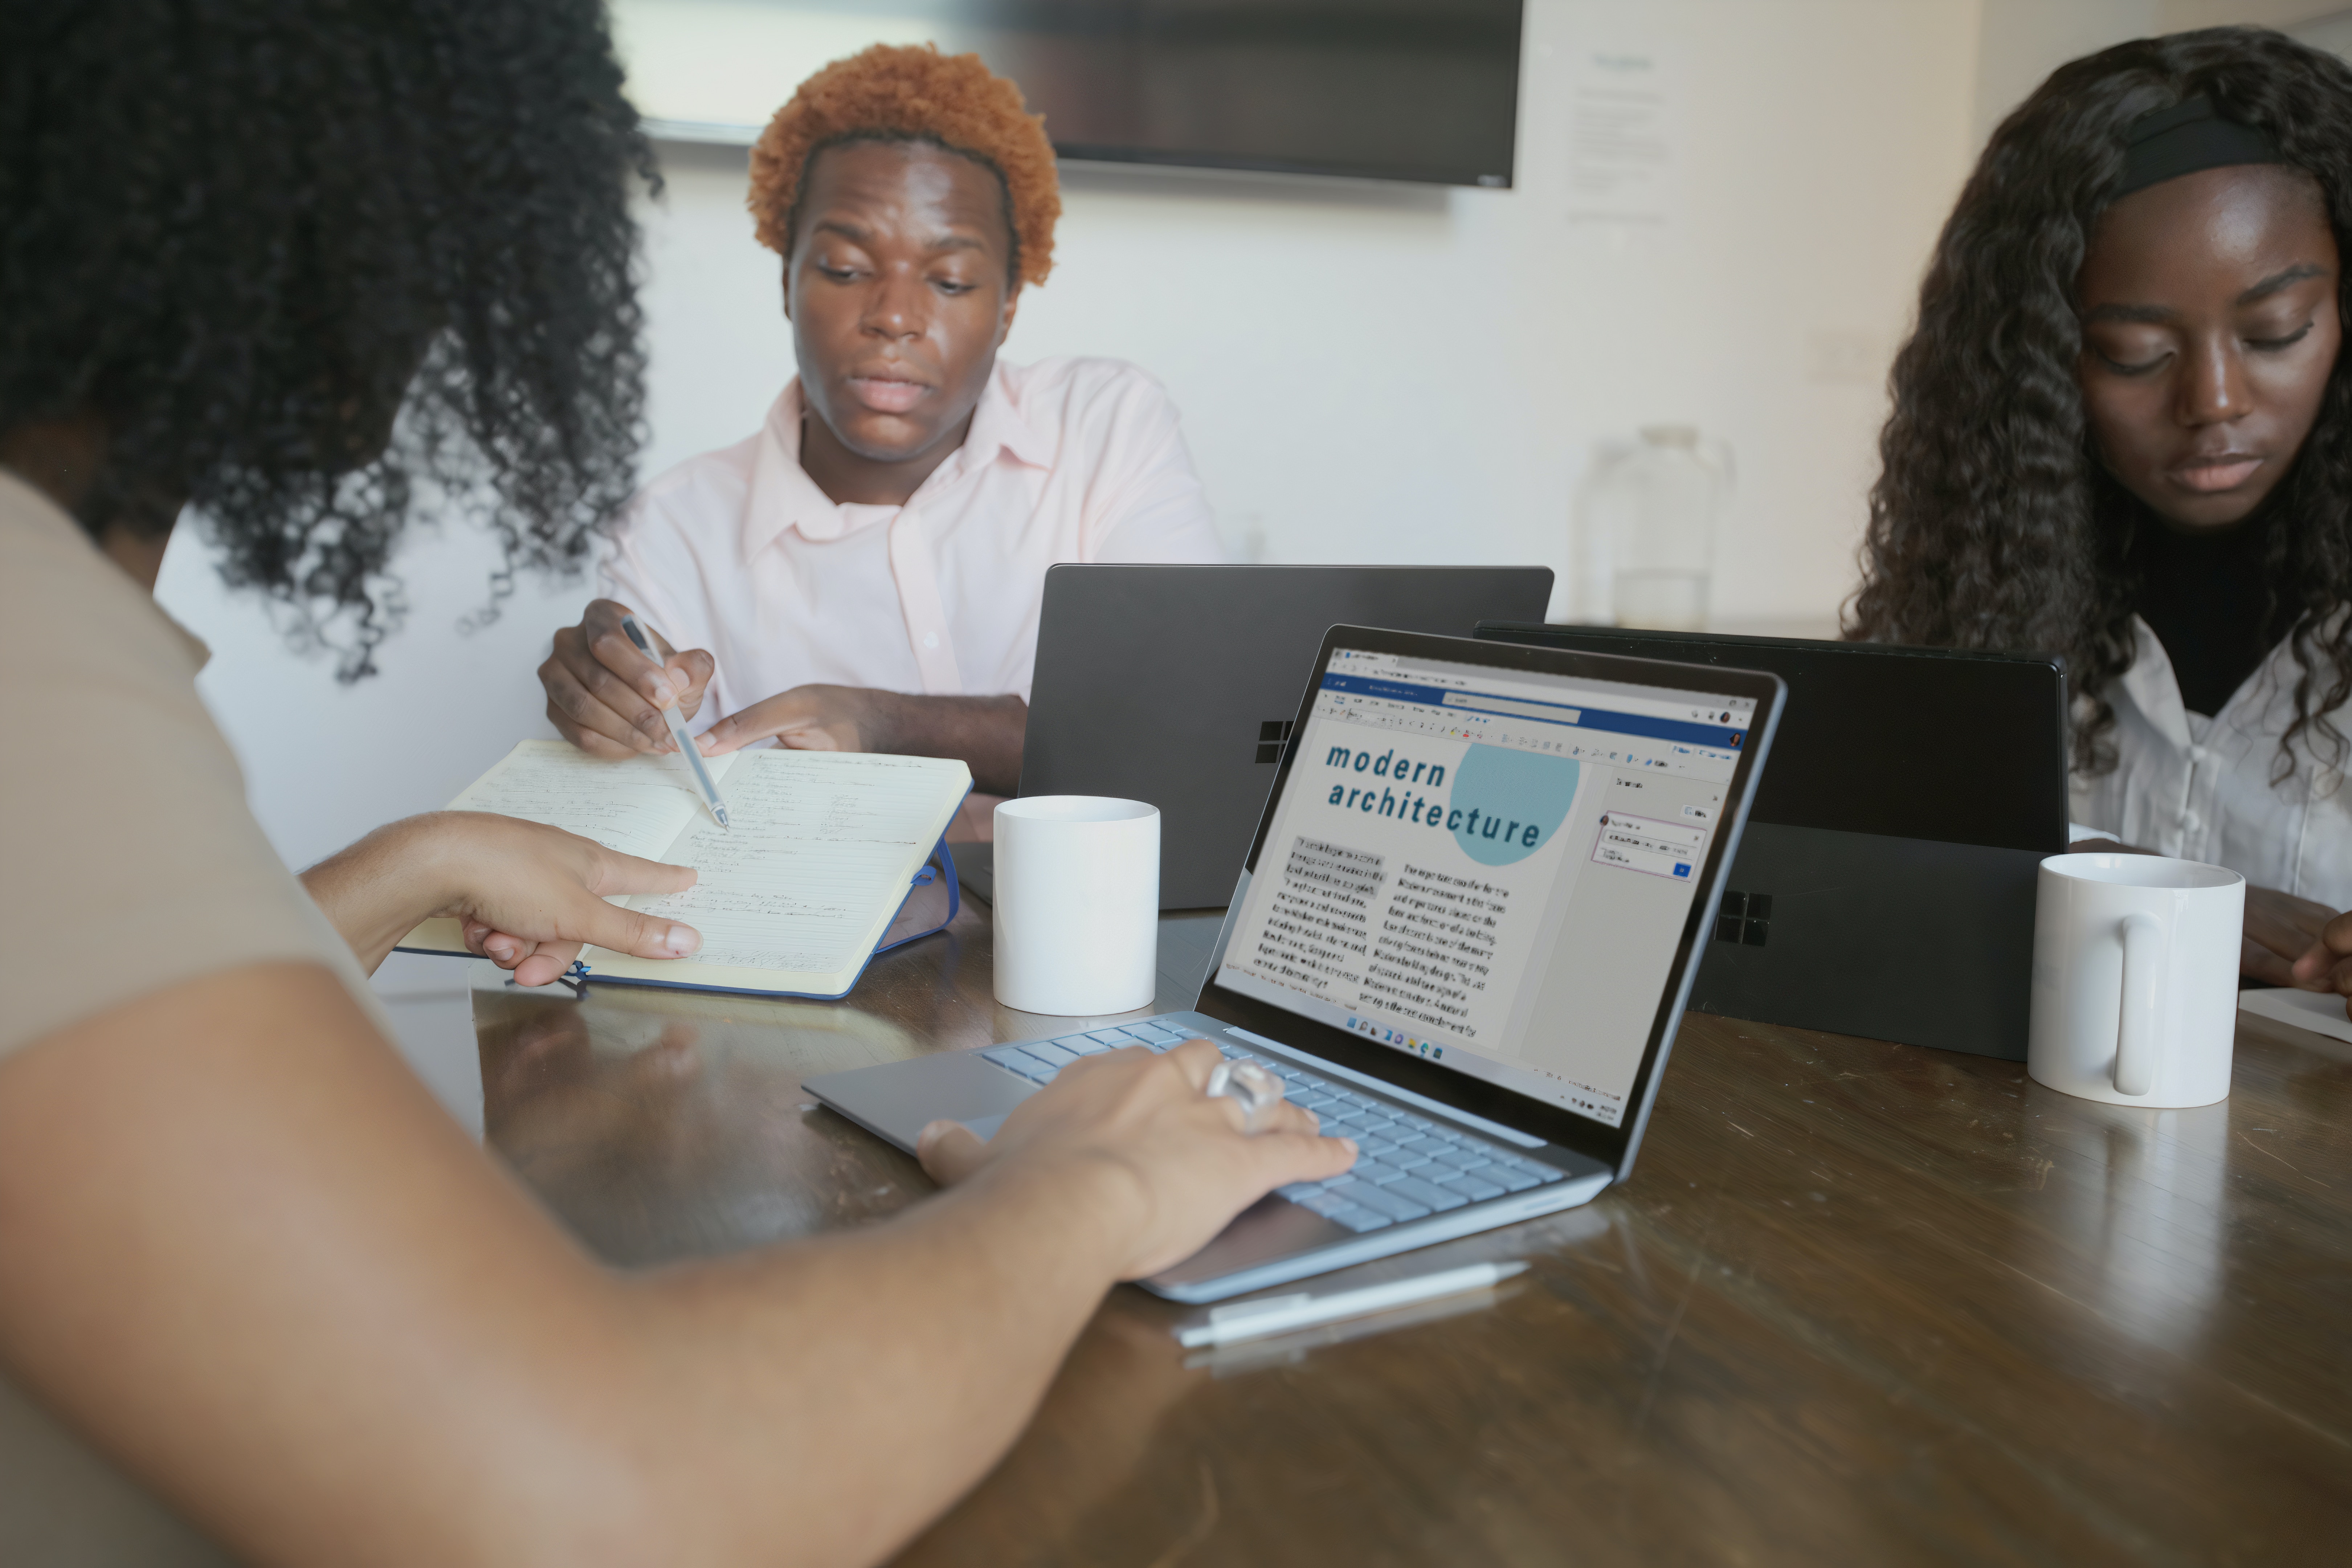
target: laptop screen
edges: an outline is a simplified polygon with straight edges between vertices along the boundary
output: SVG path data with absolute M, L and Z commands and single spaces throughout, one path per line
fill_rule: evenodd
M 1616 1128 L 1623 1125 L 1661 998 L 1755 714 L 1754 699 L 1493 668 L 1340 647 L 1323 667 L 1216 979 L 1222 987 Z

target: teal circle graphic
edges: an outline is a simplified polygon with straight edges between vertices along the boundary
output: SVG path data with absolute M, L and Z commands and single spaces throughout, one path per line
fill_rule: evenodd
M 1447 821 L 1458 844 L 1473 860 L 1489 867 L 1521 861 L 1547 843 L 1563 821 L 1577 787 L 1580 764 L 1576 760 L 1473 743 L 1452 781 Z

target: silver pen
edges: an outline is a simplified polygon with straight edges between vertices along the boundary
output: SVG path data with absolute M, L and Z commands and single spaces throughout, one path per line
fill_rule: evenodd
M 687 761 L 695 782 L 714 817 L 722 829 L 730 831 L 728 809 L 694 740 L 688 734 L 676 702 L 663 710 L 672 739 Z M 625 615 L 621 622 L 624 631 L 636 647 L 657 667 L 664 663 L 647 634 L 632 616 Z
M 1253 1300 L 1212 1309 L 1205 1323 L 1178 1329 L 1175 1335 L 1183 1347 L 1215 1346 L 1386 1310 L 1444 1296 L 1486 1289 L 1525 1271 L 1529 1265 L 1522 1261 L 1478 1264 L 1321 1297 L 1306 1294 Z

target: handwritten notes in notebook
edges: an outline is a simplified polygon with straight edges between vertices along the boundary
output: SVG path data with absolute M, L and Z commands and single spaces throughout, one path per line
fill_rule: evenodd
M 641 755 L 617 761 L 594 758 L 562 741 L 527 741 L 517 745 L 503 761 L 450 802 L 448 809 L 490 812 L 564 828 L 620 853 L 663 860 L 671 844 L 695 816 L 708 820 L 701 802 L 677 757 Z M 754 754 L 740 752 L 709 760 L 714 777 L 723 778 L 740 758 Z
M 943 829 L 940 763 L 930 759 L 772 751 L 747 753 L 726 786 L 734 830 L 721 830 L 705 816 L 661 857 L 698 869 L 698 885 L 679 894 L 632 901 L 635 908 L 694 925 L 705 938 L 698 963 L 827 973 L 864 956 L 881 934 L 874 924 L 878 908 L 885 926 L 905 893 L 908 880 Z
M 732 832 L 713 822 L 676 758 L 643 756 L 614 762 L 591 758 L 562 742 L 526 741 L 451 803 L 451 809 L 490 811 L 562 827 L 623 853 L 697 868 L 698 884 L 681 894 L 643 896 L 616 901 L 693 925 L 705 940 L 693 960 L 663 963 L 590 949 L 583 957 L 598 976 L 799 994 L 839 995 L 853 983 L 907 895 L 909 885 L 971 786 L 970 773 L 961 762 L 925 758 L 774 750 L 734 753 L 710 761 L 729 799 Z M 428 922 L 402 945 L 418 951 L 452 951 L 463 942 Z

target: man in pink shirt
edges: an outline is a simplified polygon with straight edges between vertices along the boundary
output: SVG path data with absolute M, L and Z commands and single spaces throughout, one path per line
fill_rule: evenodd
M 751 203 L 762 241 L 781 252 L 799 371 L 751 438 L 689 460 L 656 479 L 634 499 L 583 623 L 560 632 L 541 673 L 551 721 L 574 743 L 603 755 L 669 750 L 662 706 L 719 715 L 698 738 L 708 755 L 757 743 L 961 757 L 982 792 L 1010 795 L 1017 787 L 1045 569 L 1058 562 L 1214 562 L 1221 558 L 1211 514 L 1163 389 L 1134 366 L 1105 359 L 1053 360 L 1023 368 L 996 362 L 1024 283 L 1045 279 L 1058 205 L 1051 147 L 1015 89 L 971 57 L 878 46 L 814 75 L 773 120 L 753 153 Z M 661 642 L 662 666 L 639 656 L 619 626 L 634 610 Z

